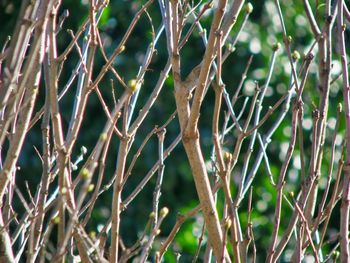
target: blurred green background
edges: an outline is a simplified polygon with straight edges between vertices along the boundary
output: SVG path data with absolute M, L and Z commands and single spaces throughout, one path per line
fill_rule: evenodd
M 249 109 L 255 80 L 262 86 L 266 78 L 272 53 L 272 45 L 277 42 L 283 43 L 280 23 L 274 1 L 253 1 L 254 10 L 241 34 L 235 51 L 223 65 L 223 80 L 230 95 L 234 94 L 250 56 L 255 55 L 242 91 L 234 109 L 239 112 L 242 107 L 245 97 L 249 97 L 248 107 Z M 170 231 L 175 222 L 177 213 L 184 213 L 198 204 L 195 188 L 183 147 L 180 143 L 166 161 L 160 207 L 167 206 L 170 210 L 170 214 L 165 220 L 162 226 L 162 231 L 155 244 L 155 250 Z M 272 231 L 276 191 L 272 186 L 263 162 L 254 181 L 252 222 L 259 262 L 265 258 Z M 102 15 L 98 25 L 106 53 L 110 55 L 120 42 L 132 19 L 145 1 L 111 0 Z M 127 42 L 126 49 L 114 62 L 114 66 L 125 81 L 135 78 L 146 50 L 152 39 L 152 32 L 149 19 L 144 14 Z M 122 215 L 121 235 L 126 246 L 131 246 L 141 234 L 152 210 L 152 200 L 156 178 L 156 174 Z M 40 122 L 28 134 L 18 165 L 17 184 L 28 199 L 25 182 L 29 183 L 33 195 L 41 176 L 41 162 L 33 146 L 41 151 Z M 281 4 L 288 33 L 293 39 L 291 46 L 303 56 L 314 42 L 301 2 L 283 0 Z M 175 108 L 171 73 L 158 99 L 137 133 L 134 144 L 130 151 L 128 164 L 146 136 L 155 126 L 164 124 Z M 203 221 L 200 214 L 184 224 L 166 255 L 166 262 L 175 262 L 176 254 L 181 253 L 180 262 L 191 262 L 196 251 Z M 82 128 L 72 156 L 78 157 L 82 145 L 90 152 L 97 140 L 105 122 L 106 118 L 96 94 L 91 94 Z M 304 106 L 303 132 L 306 164 L 308 164 L 310 153 L 312 122 L 311 112 L 319 102 L 319 93 L 317 89 L 317 52 L 303 96 Z M 285 51 L 283 47 L 277 57 L 276 64 L 263 106 L 262 116 L 287 90 L 290 79 L 290 65 Z M 88 15 L 88 1 L 70 1 L 64 0 L 60 9 L 60 15 L 67 9 L 70 15 L 64 22 L 63 29 L 58 35 L 58 48 L 61 53 L 72 39 L 65 29 L 72 29 L 75 33 Z M 291 118 L 289 113 L 274 135 L 267 151 L 272 173 L 276 182 L 289 143 Z M 135 111 L 135 116 L 147 99 L 167 61 L 166 39 L 163 33 L 156 47 L 157 51 L 146 74 Z M 123 198 L 126 198 L 158 159 L 157 136 L 154 135 L 144 149 L 123 192 Z M 331 139 L 333 135 L 337 104 L 342 101 L 340 82 L 336 82 L 331 86 L 328 126 L 321 177 L 319 181 L 321 198 L 329 167 Z M 206 160 L 209 164 L 212 147 L 211 134 L 211 124 L 214 100 L 214 92 L 209 90 L 202 108 L 200 125 L 202 148 Z M 0 47 L 4 44 L 7 36 L 11 35 L 19 12 L 20 0 L 0 0 Z M 205 48 L 196 29 L 181 52 L 183 77 L 187 75 L 193 67 L 199 63 Z M 97 232 L 110 216 L 112 189 L 102 195 L 98 200 L 88 227 L 91 232 Z M 288 173 L 285 192 L 300 190 L 300 152 L 298 142 Z M 77 81 L 60 103 L 60 107 L 65 128 L 68 127 Z M 107 159 L 104 183 L 108 182 L 113 175 L 118 147 L 118 141 L 114 138 Z M 61 90 L 66 83 L 79 59 L 78 53 L 74 51 L 67 59 L 59 84 Z M 235 196 L 245 153 L 249 142 L 249 137 L 243 145 L 239 161 L 233 172 L 232 194 Z M 99 87 L 108 105 L 113 106 L 112 90 L 109 79 L 114 77 L 108 73 Z M 179 126 L 175 118 L 167 128 L 165 147 L 169 146 L 179 132 Z M 148 9 L 155 31 L 160 26 L 161 20 L 159 8 L 156 2 Z M 317 1 L 317 6 L 312 1 L 312 8 L 321 27 L 324 22 L 324 1 Z M 339 216 L 337 207 L 333 214 L 327 238 L 331 237 L 338 229 Z M 291 210 L 284 201 L 280 234 L 289 222 Z M 247 226 L 247 199 L 239 209 L 243 233 Z M 332 76 L 339 74 L 340 66 L 336 52 L 336 43 L 333 43 L 334 56 Z M 232 132 L 226 137 L 225 148 L 232 152 L 234 146 L 236 133 Z M 98 51 L 95 60 L 95 77 L 105 63 Z M 267 131 L 277 117 L 278 111 L 258 130 L 262 134 Z M 293 237 L 280 262 L 288 262 L 294 244 Z M 336 162 L 339 160 L 344 122 L 338 135 Z M 40 109 L 44 103 L 44 87 L 42 84 L 36 109 Z M 202 18 L 202 24 L 207 30 L 212 18 L 212 12 Z M 243 11 L 230 35 L 234 36 L 243 19 Z M 19 214 L 25 210 L 15 197 L 15 210 Z M 122 88 L 114 79 L 114 91 L 117 96 L 121 94 Z M 256 141 L 250 167 L 254 163 L 259 145 Z M 218 195 L 218 207 L 224 201 L 221 190 Z M 326 245 L 325 253 L 335 245 L 331 242 Z M 205 252 L 202 246 L 199 261 Z M 55 188 L 57 182 L 51 185 L 51 191 Z M 243 120 L 248 116 L 246 111 Z M 82 38 L 78 43 L 82 45 Z

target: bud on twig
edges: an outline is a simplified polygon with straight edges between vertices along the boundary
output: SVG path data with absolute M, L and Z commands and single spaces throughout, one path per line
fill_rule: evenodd
M 88 188 L 87 189 L 88 192 L 92 192 L 94 189 L 94 184 L 89 184 Z
M 105 133 L 101 133 L 100 138 L 100 140 L 104 142 L 105 141 L 107 140 L 107 134 Z
M 62 187 L 61 191 L 60 191 L 62 195 L 65 195 L 67 192 L 67 188 L 66 187 Z
M 91 231 L 89 234 L 89 236 L 90 238 L 95 239 L 96 237 L 96 232 L 95 231 Z
M 225 226 L 225 230 L 227 230 L 231 227 L 232 223 L 232 220 L 229 218 L 228 217 L 225 221 L 224 228 Z
M 294 192 L 292 191 L 288 193 L 289 197 L 292 199 L 294 199 Z
M 224 155 L 224 160 L 227 162 L 231 162 L 233 157 L 232 155 L 233 154 L 229 152 L 225 152 Z
M 300 57 L 301 57 L 299 52 L 295 50 L 292 54 L 292 58 L 296 61 L 300 59 Z
M 140 82 L 135 79 L 131 79 L 130 81 L 129 79 L 128 86 L 132 92 L 136 92 L 139 88 L 140 86 Z
M 120 47 L 119 52 L 120 53 L 121 53 L 125 50 L 125 46 L 124 45 Z
M 149 219 L 154 219 L 155 217 L 155 212 L 151 212 L 149 215 Z
M 81 175 L 82 179 L 86 180 L 90 178 L 91 178 L 91 174 L 89 170 L 87 168 L 83 168 L 81 171 Z
M 278 42 L 274 44 L 272 48 L 274 52 L 275 51 L 276 52 L 277 51 L 281 48 L 281 44 Z
M 245 7 L 246 14 L 247 12 L 248 14 L 252 13 L 253 9 L 253 5 L 249 2 L 248 2 Z
M 56 224 L 56 225 L 60 223 L 60 218 L 57 216 L 53 218 L 51 222 L 54 224 Z
M 163 207 L 160 212 L 160 216 L 162 217 L 166 217 L 169 212 L 169 209 L 167 207 Z

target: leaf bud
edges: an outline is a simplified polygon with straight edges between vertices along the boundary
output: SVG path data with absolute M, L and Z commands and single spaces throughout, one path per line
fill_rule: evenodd
M 92 192 L 93 191 L 95 186 L 93 185 L 95 184 L 89 184 L 88 189 L 87 187 L 87 192 Z
M 135 79 L 131 79 L 130 81 L 129 79 L 128 86 L 132 92 L 136 92 L 139 88 L 140 86 L 140 82 Z
M 276 52 L 277 51 L 281 48 L 281 44 L 278 42 L 274 44 L 272 48 L 274 52 L 275 51 Z
M 155 212 L 151 212 L 149 215 L 149 219 L 154 219 L 155 217 Z
M 60 191 L 62 195 L 65 195 L 67 192 L 67 188 L 66 187 L 62 187 Z
M 227 46 L 228 51 L 232 53 L 233 52 L 235 51 L 235 48 L 230 42 Z
M 232 153 L 228 152 L 225 152 L 224 155 L 224 160 L 227 162 L 231 162 L 233 157 Z
M 232 224 L 232 220 L 229 218 L 228 217 L 225 221 L 225 222 L 224 226 L 227 231 L 231 226 Z
M 293 191 L 292 191 L 288 193 L 289 197 L 293 199 L 294 199 L 294 195 L 295 196 Z
M 292 58 L 296 61 L 300 59 L 300 57 L 301 57 L 299 52 L 295 50 L 294 52 L 293 50 L 292 57 Z
M 101 142 L 102 140 L 103 142 L 107 140 L 107 133 L 101 133 L 100 138 Z
M 90 238 L 95 239 L 96 237 L 96 232 L 95 231 L 91 231 L 89 234 L 89 236 Z
M 248 2 L 245 7 L 246 14 L 247 12 L 248 14 L 252 13 L 253 9 L 253 5 L 249 2 Z
M 169 209 L 167 207 L 163 207 L 160 211 L 160 216 L 162 217 L 166 217 L 169 212 Z
M 344 24 L 341 26 L 342 30 L 342 31 L 346 31 L 346 24 Z
M 81 171 L 81 175 L 82 179 L 86 180 L 90 178 L 91 178 L 91 174 L 89 170 L 87 168 L 83 168 Z
M 125 46 L 123 44 L 119 49 L 119 53 L 121 53 L 125 50 Z
M 54 224 L 56 224 L 56 225 L 60 223 L 60 219 L 59 216 L 55 216 L 52 220 L 51 222 Z

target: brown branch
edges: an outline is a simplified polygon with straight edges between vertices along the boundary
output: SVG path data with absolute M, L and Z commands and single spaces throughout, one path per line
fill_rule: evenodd
M 340 213 L 340 256 L 342 262 L 349 262 L 350 255 L 349 246 L 349 227 L 350 195 L 350 97 L 349 99 L 350 93 L 349 75 L 348 71 L 347 60 L 345 37 L 345 31 L 346 27 L 344 23 L 343 13 L 344 7 L 344 0 L 338 0 L 338 7 L 337 30 L 338 33 L 337 36 L 342 67 L 343 77 L 343 88 L 344 108 L 346 124 L 346 132 L 345 137 L 347 142 L 346 149 L 346 159 L 344 167 L 342 203 Z

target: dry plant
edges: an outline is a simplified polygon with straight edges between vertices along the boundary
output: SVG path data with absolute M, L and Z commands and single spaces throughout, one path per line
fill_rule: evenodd
M 0 221 L 0 262 L 78 262 L 145 262 L 148 258 L 160 263 L 185 221 L 201 213 L 204 219 L 203 231 L 194 261 L 198 258 L 206 262 L 262 262 L 255 244 L 252 212 L 254 185 L 259 166 L 265 165 L 276 199 L 273 205 L 275 210 L 266 262 L 278 262 L 288 244 L 292 244 L 291 262 L 301 262 L 307 252 L 316 262 L 337 261 L 335 251 L 340 247 L 340 262 L 349 262 L 350 150 L 350 92 L 345 33 L 350 14 L 343 0 L 325 1 L 324 19 L 316 19 L 309 1 L 303 0 L 304 13 L 315 40 L 300 63 L 300 54 L 292 50 L 293 41 L 284 22 L 284 13 L 279 0 L 274 1 L 279 18 L 280 37 L 285 45 L 277 43 L 272 46 L 268 74 L 262 86 L 257 81 L 254 93 L 242 107 L 237 107 L 236 101 L 245 96 L 242 91 L 252 60 L 239 62 L 246 65 L 241 80 L 229 84 L 236 87 L 230 94 L 222 74 L 227 58 L 232 54 L 253 9 L 252 4 L 239 0 L 229 1 L 147 0 L 135 14 L 121 40 L 111 54 L 106 54 L 98 21 L 109 2 L 105 0 L 90 0 L 88 18 L 76 31 L 60 32 L 68 15 L 60 10 L 62 0 L 26 1 L 22 4 L 17 23 L 8 42 L 4 43 L 0 58 L 0 138 L 1 160 L 0 187 L 1 212 Z M 198 197 L 198 206 L 186 214 L 178 215 L 171 231 L 158 246 L 154 246 L 169 210 L 159 205 L 166 168 L 165 161 L 178 144 L 183 145 L 190 166 Z M 151 213 L 143 234 L 132 246 L 126 248 L 120 230 L 122 215 L 153 177 L 157 177 L 152 201 L 147 208 Z M 36 145 L 42 166 L 39 185 L 28 185 L 29 199 L 17 185 L 21 179 L 17 167 L 29 131 L 40 124 L 42 142 Z M 152 37 L 144 54 L 137 74 L 128 81 L 115 63 L 128 48 L 128 42 L 141 18 L 148 19 Z M 96 94 L 107 119 L 103 127 L 95 127 L 100 135 L 91 152 L 82 146 L 80 156 L 73 155 L 81 146 L 76 142 L 84 131 L 81 124 L 89 118 L 86 114 L 87 104 L 92 94 Z M 173 90 L 166 93 L 176 101 L 176 106 L 166 122 L 153 124 L 154 128 L 146 137 L 140 130 L 170 75 L 173 80 Z M 331 74 L 333 60 L 340 58 L 342 70 L 338 78 L 343 84 L 344 114 L 339 104 L 336 129 L 328 136 L 327 129 L 330 87 L 336 81 Z M 291 71 L 288 90 L 270 107 L 264 101 L 276 66 L 277 56 L 286 56 Z M 215 92 L 211 131 L 212 141 L 211 172 L 203 154 L 199 122 L 205 98 L 211 88 Z M 153 136 L 158 140 L 157 161 L 132 191 L 125 192 L 125 187 L 143 150 Z M 270 169 L 268 147 L 281 122 L 289 122 L 291 127 L 287 152 L 277 174 Z M 310 67 L 318 66 L 317 85 L 313 92 L 318 93 L 319 103 L 312 112 L 312 143 L 306 143 L 303 129 L 305 85 L 310 81 Z M 96 236 L 89 235 L 87 229 L 98 198 L 109 191 L 111 216 Z M 165 36 L 168 60 L 152 90 L 144 91 L 145 77 L 150 71 L 149 66 L 159 47 L 161 36 Z M 182 66 L 185 62 L 181 52 L 194 34 L 200 34 L 205 51 L 188 75 L 184 78 Z M 299 172 L 300 180 L 295 192 L 286 191 L 287 173 L 298 147 L 301 167 Z M 324 251 L 330 219 L 337 202 L 341 202 L 339 223 L 340 227 L 332 242 L 333 248 Z M 116 167 L 110 181 L 105 183 L 105 164 L 110 155 L 112 140 L 118 140 Z M 60 102 L 73 88 L 75 93 L 69 125 L 62 124 L 62 106 Z M 107 79 L 117 86 L 113 108 L 106 102 L 103 83 Z M 335 154 L 339 122 L 345 117 L 346 129 L 341 156 Z M 180 124 L 180 130 L 169 146 L 165 147 L 167 126 L 176 121 Z M 67 72 L 66 64 L 73 55 L 80 57 L 69 79 L 62 80 L 63 72 Z M 60 34 L 69 34 L 71 39 L 62 52 L 57 47 L 57 39 Z M 291 211 L 287 226 L 281 226 L 283 201 Z M 148 12 L 151 7 L 161 14 L 161 24 L 157 26 Z M 26 211 L 22 214 L 17 214 L 13 201 L 15 196 Z M 332 152 L 329 169 L 325 171 L 325 149 Z M 130 153 L 138 136 L 143 141 L 134 155 Z M 104 64 L 101 68 L 95 64 L 96 56 L 103 56 Z M 318 181 L 326 177 L 326 188 L 320 192 Z M 38 101 L 39 90 L 46 100 L 42 106 Z M 241 212 L 247 213 L 247 221 L 242 223 Z M 234 142 L 231 147 L 224 145 L 228 138 Z M 220 191 L 224 197 L 220 204 L 217 195 Z M 326 143 L 327 136 L 332 137 L 331 144 Z M 138 98 L 142 89 L 144 98 Z M 211 23 L 202 24 L 204 18 Z M 209 240 L 203 244 L 204 235 Z

